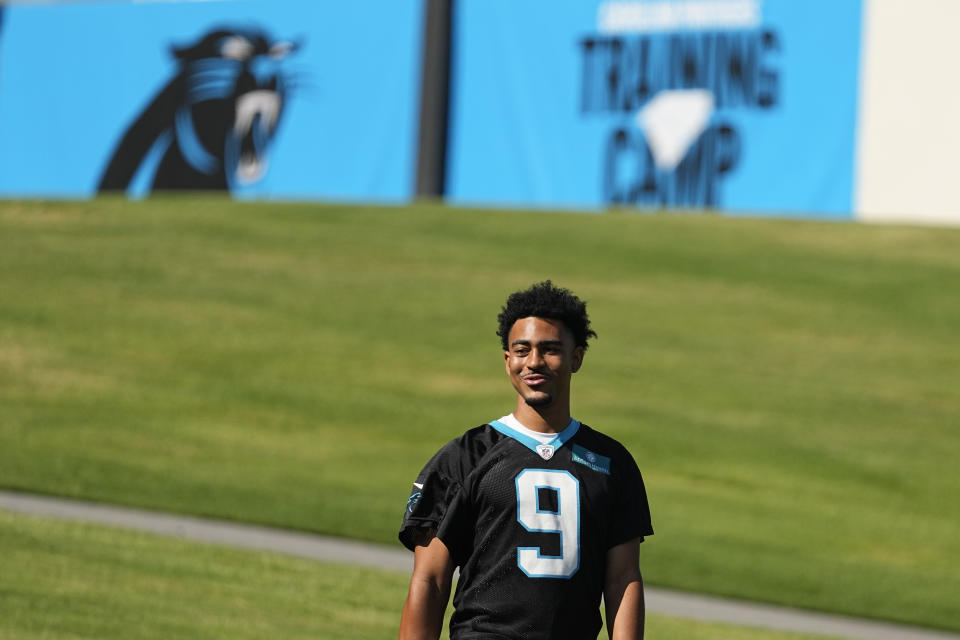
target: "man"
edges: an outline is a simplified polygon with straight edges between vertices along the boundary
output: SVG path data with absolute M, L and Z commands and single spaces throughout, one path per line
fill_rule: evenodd
M 643 584 L 638 565 L 639 542 L 653 533 L 644 485 L 634 460 L 619 443 L 570 417 L 570 386 L 572 375 L 580 369 L 592 332 L 584 303 L 567 289 L 557 288 L 549 280 L 510 295 L 498 318 L 507 374 L 518 396 L 514 413 L 470 430 L 445 446 L 422 469 L 408 501 L 399 538 L 414 554 L 414 569 L 400 627 L 400 640 L 435 639 L 439 637 L 455 566 L 460 570 L 450 628 L 451 639 L 595 640 L 602 625 L 599 608 L 602 593 L 612 640 L 642 639 L 644 616 Z

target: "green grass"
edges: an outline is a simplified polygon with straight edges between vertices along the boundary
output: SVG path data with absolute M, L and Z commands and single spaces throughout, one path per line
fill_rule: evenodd
M 233 203 L 215 198 L 0 205 L 0 486 L 267 523 L 377 541 L 392 542 L 412 479 L 436 448 L 465 429 L 508 412 L 513 402 L 493 330 L 505 294 L 548 276 L 587 299 L 598 338 L 574 384 L 574 414 L 627 444 L 645 473 L 657 534 L 643 545 L 643 569 L 650 583 L 960 630 L 960 472 L 960 395 L 956 384 L 960 363 L 960 231 L 694 216 L 602 215 L 464 211 L 431 206 L 389 208 Z
M 399 574 L 302 560 L 278 555 L 228 549 L 89 525 L 14 515 L 0 511 L 0 547 L 4 550 L 0 566 L 0 637 L 22 640 L 97 639 L 138 640 L 182 638 L 267 639 L 381 640 L 396 637 L 408 577 Z M 814 640 L 807 636 L 684 621 L 652 615 L 648 623 L 648 637 L 658 640 Z

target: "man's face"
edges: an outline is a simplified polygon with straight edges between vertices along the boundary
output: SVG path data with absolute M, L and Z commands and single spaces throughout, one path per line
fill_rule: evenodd
M 535 317 L 528 317 L 517 320 L 509 332 L 508 349 L 505 353 L 506 370 L 513 386 L 526 403 L 533 408 L 547 406 L 556 400 L 569 398 L 570 376 L 581 367 L 584 351 L 583 347 L 576 346 L 571 332 L 560 321 Z

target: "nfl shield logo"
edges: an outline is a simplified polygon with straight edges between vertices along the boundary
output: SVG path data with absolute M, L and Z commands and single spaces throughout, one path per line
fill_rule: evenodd
M 541 444 L 536 446 L 537 451 L 541 456 L 544 460 L 548 460 L 552 458 L 555 450 L 553 446 L 548 444 Z

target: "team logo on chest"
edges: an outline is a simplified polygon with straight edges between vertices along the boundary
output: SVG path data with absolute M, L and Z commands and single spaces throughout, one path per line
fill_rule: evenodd
M 549 460 L 553 457 L 555 450 L 554 446 L 550 444 L 541 444 L 536 446 L 536 450 L 539 455 L 545 460 Z

